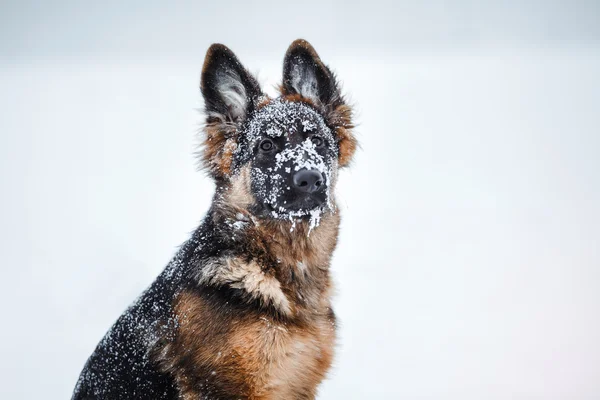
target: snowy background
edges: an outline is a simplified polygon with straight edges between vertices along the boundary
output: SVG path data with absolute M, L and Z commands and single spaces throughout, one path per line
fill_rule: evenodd
M 226 43 L 269 89 L 280 80 L 282 59 L 287 46 L 299 36 L 310 41 L 341 78 L 359 113 L 361 150 L 338 186 L 344 224 L 333 267 L 338 290 L 336 306 L 341 323 L 339 349 L 334 369 L 320 391 L 320 399 L 600 399 L 600 4 L 596 1 L 479 2 L 471 1 L 388 1 L 350 2 L 205 2 L 129 2 L 1 1 L 0 6 L 0 301 L 0 399 L 68 399 L 83 364 L 110 325 L 161 270 L 208 210 L 213 183 L 197 170 L 193 154 L 200 119 L 199 74 L 206 48 L 213 42 Z

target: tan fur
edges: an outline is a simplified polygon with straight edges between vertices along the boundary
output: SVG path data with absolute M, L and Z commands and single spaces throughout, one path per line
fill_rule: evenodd
M 281 321 L 266 314 L 231 312 L 227 318 L 193 292 L 185 291 L 178 296 L 175 308 L 179 323 L 175 340 L 169 344 L 166 351 L 167 359 L 179 359 L 190 356 L 192 362 L 184 366 L 162 362 L 163 369 L 174 373 L 178 385 L 182 390 L 184 399 L 199 398 L 203 389 L 189 378 L 202 373 L 213 378 L 226 394 L 227 390 L 241 392 L 246 399 L 314 399 L 317 387 L 331 364 L 335 337 L 335 323 L 328 308 L 315 310 L 310 321 Z M 204 393 L 208 399 L 211 393 Z
M 280 312 L 285 315 L 291 315 L 290 303 L 286 296 L 283 292 L 279 281 L 273 276 L 266 271 L 253 260 L 245 261 L 237 257 L 232 258 L 218 259 L 211 263 L 209 263 L 199 270 L 197 277 L 198 283 L 203 284 L 219 286 L 228 286 L 235 289 L 241 289 L 245 291 L 250 295 L 250 299 L 259 299 L 261 303 L 274 306 Z
M 251 185 L 250 173 L 251 167 L 250 165 L 246 165 L 236 174 L 230 178 L 230 184 L 228 185 L 223 197 L 219 203 L 227 207 L 233 208 L 240 212 L 246 213 L 248 206 L 254 203 L 255 200 L 252 194 L 250 185 Z
M 335 335 L 333 323 L 328 319 L 326 314 L 314 316 L 311 325 L 299 326 L 292 324 L 284 324 L 265 317 L 250 323 L 233 334 L 230 342 L 233 349 L 241 354 L 246 354 L 243 367 L 253 377 L 251 386 L 256 388 L 254 396 L 261 399 L 311 399 L 315 397 L 316 386 L 323 378 L 326 370 L 331 363 L 333 343 Z
M 347 104 L 342 104 L 331 111 L 331 112 L 328 116 L 331 125 L 335 127 L 335 131 L 339 142 L 339 166 L 342 167 L 346 166 L 350 163 L 358 144 L 356 139 L 352 131 L 354 127 L 352 120 L 352 110 Z
M 204 128 L 205 136 L 203 145 L 202 160 L 206 168 L 217 177 L 222 178 L 228 176 L 231 172 L 231 166 L 233 153 L 237 147 L 237 141 L 235 135 L 237 129 L 235 125 L 226 122 L 214 117 L 209 117 L 209 121 Z
M 202 298 L 191 291 L 181 292 L 176 300 L 174 310 L 178 323 L 174 339 L 166 345 L 163 351 L 164 357 L 158 361 L 163 371 L 172 373 L 184 399 L 197 399 L 204 394 L 210 399 L 209 393 L 203 393 L 202 387 L 198 387 L 197 376 L 213 376 L 233 389 L 248 396 L 250 392 L 244 380 L 244 371 L 240 371 L 236 358 L 240 356 L 229 345 L 229 337 L 234 329 L 232 318 L 224 319 L 222 315 Z

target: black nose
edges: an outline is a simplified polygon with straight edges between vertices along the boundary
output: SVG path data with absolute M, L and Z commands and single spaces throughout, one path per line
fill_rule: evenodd
M 322 174 L 318 171 L 314 170 L 308 170 L 304 169 L 297 172 L 293 175 L 293 181 L 295 188 L 301 191 L 308 193 L 313 193 L 319 190 L 323 185 L 323 178 Z

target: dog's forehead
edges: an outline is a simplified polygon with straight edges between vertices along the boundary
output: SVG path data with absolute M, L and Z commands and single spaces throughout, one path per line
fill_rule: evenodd
M 278 137 L 297 132 L 298 130 L 308 133 L 312 132 L 327 136 L 330 139 L 334 139 L 331 130 L 327 126 L 322 116 L 310 106 L 301 102 L 288 101 L 280 98 L 272 101 L 258 110 L 254 115 L 249 122 L 245 133 L 247 138 L 251 142 L 265 135 L 271 137 Z

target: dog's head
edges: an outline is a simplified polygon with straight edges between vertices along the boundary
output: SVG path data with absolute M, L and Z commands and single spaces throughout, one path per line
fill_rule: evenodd
M 351 109 L 344 101 L 334 76 L 309 43 L 298 39 L 289 47 L 284 60 L 281 95 L 274 100 L 264 95 L 257 81 L 242 65 L 234 54 L 225 46 L 218 44 L 212 45 L 207 52 L 201 79 L 201 89 L 205 102 L 206 122 L 203 155 L 204 165 L 217 182 L 219 196 L 259 217 L 284 220 L 319 218 L 322 213 L 334 210 L 333 192 L 339 168 L 349 163 L 356 147 L 356 142 L 352 133 Z

